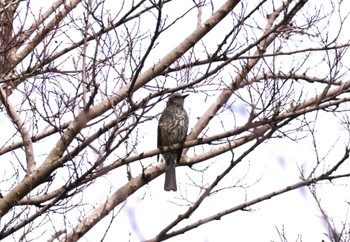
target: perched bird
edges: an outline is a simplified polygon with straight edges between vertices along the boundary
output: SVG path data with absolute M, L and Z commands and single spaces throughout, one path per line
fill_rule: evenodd
M 160 118 L 158 126 L 158 148 L 184 142 L 187 134 L 189 119 L 187 114 L 183 106 L 184 104 L 184 99 L 189 95 L 182 95 L 179 93 L 173 93 L 169 98 L 167 102 L 166 107 L 163 112 Z M 165 164 L 166 168 L 165 172 L 165 176 L 164 191 L 177 191 L 175 167 L 178 162 L 180 161 L 182 153 L 182 147 L 180 149 L 162 154 Z

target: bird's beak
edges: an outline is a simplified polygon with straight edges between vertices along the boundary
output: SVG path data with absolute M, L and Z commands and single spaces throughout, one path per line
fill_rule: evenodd
M 188 96 L 190 95 L 188 94 L 184 94 L 186 95 L 182 95 L 182 97 L 183 99 L 187 97 Z

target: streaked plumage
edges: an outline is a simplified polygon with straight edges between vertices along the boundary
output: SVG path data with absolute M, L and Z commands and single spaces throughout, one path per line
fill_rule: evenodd
M 158 148 L 184 142 L 187 134 L 189 119 L 187 114 L 183 106 L 184 102 L 184 98 L 189 95 L 182 95 L 179 93 L 175 93 L 169 97 L 166 107 L 163 112 L 160 118 L 158 126 Z M 182 147 L 178 150 L 162 154 L 166 166 L 165 177 L 164 190 L 169 191 L 171 190 L 176 191 L 177 189 L 175 168 L 176 164 L 180 161 L 182 153 Z

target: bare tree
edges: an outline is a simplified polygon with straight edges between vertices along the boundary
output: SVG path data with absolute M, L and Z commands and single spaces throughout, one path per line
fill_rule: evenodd
M 178 192 L 169 204 L 179 214 L 165 224 L 152 221 L 157 232 L 151 237 L 138 238 L 149 241 L 160 241 L 181 236 L 190 231 L 196 232 L 202 226 L 243 211 L 252 211 L 258 204 L 298 189 L 306 188 L 327 227 L 324 238 L 333 241 L 349 241 L 349 228 L 345 218 L 333 218 L 322 203 L 322 194 L 316 192 L 319 186 L 332 189 L 347 181 L 350 174 L 348 169 L 350 125 L 347 106 L 350 99 L 348 17 L 350 10 L 344 1 L 324 1 L 320 4 L 305 0 L 219 1 L 196 0 L 190 1 L 162 0 L 156 1 L 61 0 L 42 2 L 26 0 L 0 0 L 0 89 L 2 136 L 0 144 L 1 163 L 0 238 L 16 241 L 51 241 L 106 240 L 114 224 L 118 224 L 118 218 L 135 192 L 144 196 L 165 192 L 162 185 L 156 187 L 158 179 L 164 172 L 164 164 L 156 158 L 163 152 L 184 148 L 180 165 L 186 168 L 186 175 L 181 176 Z M 186 103 L 190 118 L 190 130 L 185 143 L 156 149 L 157 120 L 167 97 L 176 91 L 190 94 Z M 264 181 L 262 164 L 271 149 L 277 150 L 280 166 L 292 162 L 298 172 L 292 180 L 278 180 L 278 172 L 270 174 L 276 186 L 267 186 L 258 194 L 255 188 Z M 282 242 L 288 240 L 287 226 L 272 225 Z M 92 237 L 87 232 L 103 224 Z M 298 160 L 298 153 L 306 151 L 304 160 Z M 323 131 L 329 131 L 325 139 L 319 137 Z M 342 226 L 337 226 L 336 219 L 341 219 Z M 298 234 L 297 241 L 301 241 L 303 236 Z M 212 209 L 211 202 L 219 204 Z M 110 218 L 108 224 L 102 218 Z M 138 233 L 136 224 L 133 232 Z M 275 161 L 269 160 L 267 166 Z

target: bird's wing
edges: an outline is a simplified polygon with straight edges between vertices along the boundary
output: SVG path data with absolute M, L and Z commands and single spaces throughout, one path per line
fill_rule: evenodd
M 163 112 L 163 113 L 160 118 L 158 125 L 158 140 L 157 142 L 158 148 L 169 145 L 170 143 L 170 141 L 167 132 L 168 134 L 168 130 L 167 130 L 171 122 L 172 118 L 171 112 L 169 112 L 166 108 Z
M 182 149 L 182 144 L 185 142 L 186 136 L 184 138 L 180 143 L 181 143 L 181 147 L 177 150 L 177 161 L 176 159 L 177 164 L 180 162 L 182 154 L 183 148 Z
M 158 125 L 157 141 L 157 146 L 158 148 L 162 147 L 161 135 L 162 131 L 161 126 L 161 120 Z
M 165 146 L 167 146 L 171 144 L 170 139 L 169 141 L 168 131 L 167 129 L 169 125 L 169 122 L 170 120 L 166 118 L 165 118 L 159 122 L 158 129 L 158 148 Z
M 185 127 L 184 129 L 184 136 L 182 140 L 180 141 L 181 145 L 179 150 L 178 148 L 177 155 L 177 163 L 179 163 L 181 159 L 183 148 L 182 146 L 186 139 L 188 130 L 188 117 L 186 112 L 184 110 L 185 124 L 186 129 Z

